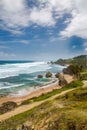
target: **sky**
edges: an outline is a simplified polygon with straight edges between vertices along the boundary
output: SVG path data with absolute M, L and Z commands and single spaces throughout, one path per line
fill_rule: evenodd
M 68 58 L 83 54 L 87 54 L 87 0 L 0 0 L 0 60 L 34 60 L 43 61 L 56 60 L 60 58 Z

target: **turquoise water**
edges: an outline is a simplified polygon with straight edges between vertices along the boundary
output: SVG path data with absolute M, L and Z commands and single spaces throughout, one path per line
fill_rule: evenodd
M 0 61 L 0 95 L 6 94 L 5 95 L 9 94 L 14 96 L 15 95 L 20 95 L 20 96 L 28 93 L 33 90 L 37 87 L 41 87 L 40 86 L 48 83 L 52 79 L 49 79 L 45 78 L 45 75 L 47 71 L 50 71 L 55 74 L 55 73 L 60 72 L 61 72 L 63 67 L 56 65 L 47 64 L 46 62 L 41 62 L 25 61 Z M 38 79 L 37 76 L 38 74 L 42 74 L 44 77 L 42 79 Z

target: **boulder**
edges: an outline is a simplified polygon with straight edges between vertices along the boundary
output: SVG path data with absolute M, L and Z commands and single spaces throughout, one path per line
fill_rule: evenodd
M 60 73 L 56 73 L 55 76 L 57 78 L 59 78 Z
M 73 75 L 73 74 L 72 70 L 70 66 L 68 66 L 68 67 L 63 69 L 63 73 L 66 74 Z
M 40 78 L 43 78 L 43 75 L 39 75 L 36 77 Z
M 60 86 L 64 86 L 67 85 L 67 82 L 64 78 L 63 80 L 59 80 L 59 84 Z
M 52 73 L 51 72 L 47 72 L 45 76 L 46 76 L 46 78 L 52 77 Z
M 12 110 L 17 107 L 17 104 L 14 102 L 9 101 L 5 103 L 3 103 L 0 107 L 0 114 L 2 114 Z
M 68 84 L 63 75 L 61 74 L 60 73 L 58 78 L 59 80 L 59 84 L 60 86 L 64 86 Z

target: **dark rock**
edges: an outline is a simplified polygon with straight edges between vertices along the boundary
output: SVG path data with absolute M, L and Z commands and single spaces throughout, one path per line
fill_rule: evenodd
M 25 125 L 23 123 L 22 128 L 23 129 L 25 129 Z
M 57 78 L 59 78 L 60 73 L 56 73 L 55 76 Z
M 66 74 L 73 75 L 73 74 L 72 70 L 70 66 L 68 66 L 68 67 L 63 69 L 63 73 Z
M 59 80 L 59 84 L 60 86 L 64 86 L 67 85 L 67 82 L 64 78 L 63 80 Z
M 81 74 L 79 73 L 82 71 L 82 67 L 78 65 L 72 65 L 74 64 L 70 65 L 66 68 L 63 69 L 63 73 L 66 74 L 72 75 L 74 77 L 72 78 L 78 79 L 78 80 L 82 78 Z
M 52 77 L 52 73 L 51 72 L 47 72 L 46 74 L 46 78 Z
M 60 73 L 58 78 L 59 80 L 59 84 L 60 86 L 64 86 L 68 84 L 63 75 L 61 74 Z
M 43 75 L 39 75 L 36 77 L 40 78 L 43 78 Z
M 0 114 L 2 114 L 12 110 L 17 107 L 17 104 L 15 102 L 11 102 L 9 101 L 5 103 L 3 103 L 0 107 Z
M 76 123 L 73 121 L 68 121 L 67 124 L 67 130 L 76 130 Z

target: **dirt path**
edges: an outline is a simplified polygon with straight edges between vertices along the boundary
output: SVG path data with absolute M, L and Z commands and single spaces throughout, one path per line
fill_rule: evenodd
M 82 82 L 84 83 L 83 88 L 87 87 L 87 81 L 85 80 Z
M 33 104 L 25 105 L 21 106 L 17 108 L 10 112 L 6 113 L 2 115 L 0 115 L 0 121 L 2 121 L 14 116 L 27 111 L 28 110 L 29 110 L 37 106 L 38 106 L 43 103 L 50 100 L 54 99 L 59 96 L 63 95 L 69 92 L 74 90 L 76 88 L 68 90 L 61 92 L 61 93 L 51 97 L 50 98 L 43 101 L 37 102 L 31 103 Z

